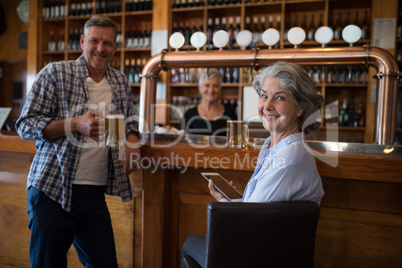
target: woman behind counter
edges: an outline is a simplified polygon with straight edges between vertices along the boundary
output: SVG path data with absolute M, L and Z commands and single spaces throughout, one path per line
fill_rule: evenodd
M 212 135 L 225 136 L 226 134 L 227 120 L 237 120 L 237 116 L 234 108 L 228 106 L 226 107 L 220 103 L 221 92 L 222 76 L 218 69 L 214 68 L 209 69 L 205 69 L 200 76 L 199 81 L 199 92 L 201 96 L 201 102 L 196 106 L 186 111 L 180 125 L 180 129 L 184 129 L 186 133 L 202 135 Z
M 283 62 L 278 62 L 273 65 L 264 69 L 260 75 L 256 76 L 253 85 L 259 96 L 257 107 L 259 116 L 265 129 L 269 132 L 270 136 L 266 140 L 260 151 L 256 168 L 247 185 L 243 195 L 243 202 L 303 201 L 314 201 L 319 204 L 324 194 L 321 178 L 318 172 L 314 156 L 311 151 L 307 149 L 303 135 L 319 129 L 320 123 L 310 119 L 312 115 L 322 107 L 323 97 L 319 95 L 312 80 L 303 68 L 294 64 Z M 204 266 L 205 252 L 205 237 L 193 235 L 187 238 L 182 249 L 182 256 L 190 255 L 202 267 Z M 214 189 L 213 183 L 211 179 L 208 186 L 212 196 L 218 201 L 227 201 L 219 192 Z M 305 122 L 315 122 L 311 124 Z

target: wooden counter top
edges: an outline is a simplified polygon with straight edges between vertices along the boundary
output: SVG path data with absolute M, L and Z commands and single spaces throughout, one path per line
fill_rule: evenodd
M 148 141 L 142 148 L 143 165 L 148 166 L 156 163 L 178 167 L 190 167 L 204 169 L 208 168 L 217 169 L 224 169 L 250 171 L 254 170 L 257 160 L 259 149 L 252 149 L 248 151 L 239 149 L 230 149 L 204 144 L 193 145 L 183 142 L 174 143 L 167 141 Z M 323 177 L 373 181 L 382 181 L 402 183 L 402 155 L 350 152 L 336 152 L 314 151 L 317 161 L 318 170 Z M 0 137 L 0 151 L 8 152 L 34 154 L 36 153 L 35 145 L 35 141 L 24 141 L 17 135 L 6 135 L 2 134 Z

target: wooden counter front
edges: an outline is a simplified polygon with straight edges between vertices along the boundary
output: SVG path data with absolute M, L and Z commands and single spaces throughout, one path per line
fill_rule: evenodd
M 123 203 L 116 197 L 107 197 L 115 233 L 119 267 L 179 267 L 181 247 L 187 236 L 197 234 L 206 234 L 206 207 L 209 202 L 214 200 L 209 194 L 206 182 L 199 174 L 203 171 L 218 171 L 236 184 L 239 189 L 243 190 L 254 169 L 259 150 L 245 151 L 211 147 L 195 148 L 183 143 L 167 146 L 167 142 L 148 143 L 142 147 L 141 169 L 130 177 L 135 197 L 131 202 Z M 398 155 L 351 153 L 343 152 L 323 155 L 317 151 L 317 167 L 322 177 L 325 194 L 321 204 L 321 211 L 317 234 L 315 256 L 315 267 L 402 267 L 402 157 Z M 18 137 L 0 136 L 0 227 L 2 231 L 0 238 L 0 264 L 10 264 L 20 267 L 27 267 L 28 261 L 29 232 L 27 225 L 25 182 L 30 163 L 35 152 L 34 143 L 20 140 Z M 69 267 L 75 267 L 79 262 L 73 252 L 69 252 Z M 329 162 L 338 163 L 334 168 Z

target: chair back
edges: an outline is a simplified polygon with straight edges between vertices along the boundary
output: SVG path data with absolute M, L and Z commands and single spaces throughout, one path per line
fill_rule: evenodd
M 253 203 L 211 202 L 208 206 L 208 212 L 205 267 L 212 268 L 233 267 L 313 267 L 314 261 L 314 252 L 316 232 L 319 215 L 319 205 L 312 201 L 285 201 L 283 202 Z

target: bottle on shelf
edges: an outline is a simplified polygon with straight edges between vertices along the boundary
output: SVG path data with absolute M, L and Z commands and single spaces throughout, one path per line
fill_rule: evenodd
M 212 18 L 208 18 L 207 27 L 207 41 L 208 49 L 212 49 L 213 47 L 213 41 L 212 43 L 213 37 L 213 33 Z
M 251 20 L 249 16 L 248 15 L 245 19 L 245 28 L 243 29 L 247 30 L 252 31 L 251 26 Z
M 262 36 L 265 30 L 266 30 L 265 25 L 265 16 L 261 16 L 260 20 L 259 29 L 259 42 L 262 42 Z M 269 24 L 268 28 L 273 28 L 273 16 L 269 16 Z
M 323 26 L 324 26 L 323 19 L 323 14 L 321 13 L 320 12 L 319 21 L 316 28 L 317 29 Z
M 234 43 L 237 37 L 237 35 L 240 31 L 240 16 L 237 16 L 236 19 L 236 25 L 234 29 L 234 35 L 233 39 L 234 37 Z
M 134 83 L 135 69 L 135 59 L 131 59 L 129 72 L 128 79 L 130 84 L 133 84 Z
M 363 20 L 361 26 L 362 34 L 361 38 L 364 39 L 370 39 L 370 24 L 367 15 L 368 12 L 366 11 L 364 11 L 364 15 Z
M 306 34 L 307 36 L 307 40 L 312 41 L 314 41 L 314 35 L 316 30 L 316 26 L 314 20 L 314 13 L 313 15 L 312 13 L 311 18 L 310 24 L 306 33 L 308 34 Z
M 121 44 L 122 46 L 121 41 L 122 38 L 121 29 L 119 29 L 118 34 L 116 39 L 118 46 L 118 48 L 121 48 Z
M 279 32 L 280 35 L 281 33 L 281 16 L 279 15 L 277 15 L 276 21 L 276 25 L 275 29 Z M 277 44 L 274 45 L 276 46 L 274 46 L 276 49 L 280 47 L 280 43 L 278 40 Z
M 348 119 L 348 126 L 354 126 L 355 115 L 354 102 L 354 98 L 352 97 L 351 96 L 349 104 Z
M 134 4 L 133 0 L 126 0 L 126 12 L 132 12 L 133 10 L 133 2 Z M 175 0 L 173 2 L 173 8 L 175 8 Z
M 131 28 L 127 27 L 126 32 L 125 43 L 125 47 L 128 48 L 132 48 L 133 46 L 133 31 L 130 31 L 130 29 Z
M 61 29 L 60 32 L 60 37 L 58 42 L 57 49 L 60 51 L 64 51 L 65 49 L 65 42 L 64 33 L 64 29 Z
M 139 109 L 140 105 L 139 107 L 140 101 L 140 97 L 137 93 L 137 95 L 134 95 L 133 98 L 134 104 L 133 102 L 134 106 L 134 110 L 136 115 L 139 115 Z
M 342 32 L 344 27 L 341 19 L 341 14 L 339 11 L 338 16 L 338 18 L 337 19 L 334 28 L 335 26 L 334 31 L 334 40 L 341 40 L 342 38 Z
M 347 108 L 347 101 L 348 100 L 344 99 L 342 105 L 342 106 L 339 112 L 339 125 L 342 126 L 348 126 L 349 124 L 349 112 Z
M 260 43 L 261 35 L 260 36 L 261 31 L 260 27 L 258 23 L 258 17 L 255 16 L 253 19 L 253 30 L 251 31 L 252 33 L 252 40 L 251 47 L 253 48 L 255 47 Z
M 290 24 L 291 26 L 290 21 L 290 17 L 291 19 L 290 15 L 286 15 L 285 18 L 285 22 L 284 37 L 283 35 L 284 42 L 288 42 L 287 34 L 291 27 Z
M 360 127 L 364 127 L 365 125 L 365 117 L 364 106 L 363 101 L 360 101 L 358 107 L 356 115 L 355 114 L 354 125 L 355 127 L 359 126 Z
M 229 41 L 229 48 L 230 50 L 234 48 L 235 38 L 234 32 L 235 30 L 233 24 L 233 17 L 229 17 L 229 25 L 228 29 Z
M 130 69 L 130 61 L 127 57 L 125 60 L 124 73 L 127 78 L 128 79 L 129 79 Z
M 190 44 L 191 31 L 190 26 L 190 22 L 188 21 L 186 21 L 186 25 L 184 29 L 184 35 L 185 41 L 184 45 L 189 46 Z
M 355 16 L 352 24 L 357 26 L 360 27 L 359 18 L 359 12 L 357 11 L 355 11 Z
M 45 1 L 43 7 L 42 12 L 42 16 L 44 20 L 45 18 L 45 20 L 50 18 L 50 7 L 48 1 Z
M 397 31 L 397 38 L 402 38 L 402 9 L 400 9 L 399 12 L 398 20 Z
M 51 30 L 50 33 L 50 39 L 48 43 L 48 50 L 51 51 L 55 51 L 56 49 L 56 44 L 54 34 L 54 30 Z
M 308 31 L 307 22 L 307 15 L 303 15 L 303 19 L 301 24 L 300 26 L 306 33 L 306 35 Z
M 345 27 L 351 24 L 350 17 L 350 12 L 346 12 L 344 24 L 344 28 Z

